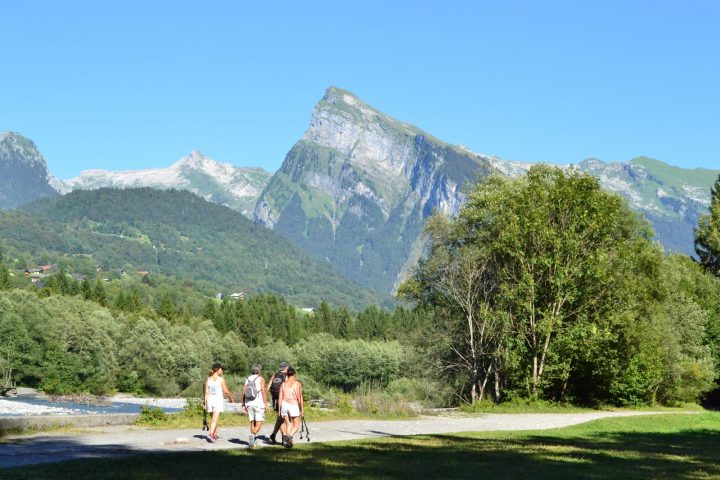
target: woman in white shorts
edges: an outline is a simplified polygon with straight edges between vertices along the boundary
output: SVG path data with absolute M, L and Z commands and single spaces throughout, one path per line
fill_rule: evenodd
M 248 415 L 250 426 L 250 431 L 248 444 L 251 448 L 255 446 L 256 438 L 259 431 L 265 418 L 265 412 L 267 409 L 267 397 L 265 381 L 261 375 L 262 365 L 258 363 L 254 363 L 251 368 L 251 374 L 245 381 L 243 388 L 242 405 L 243 403 L 243 412 Z
M 234 400 L 230 392 L 222 375 L 223 371 L 223 366 L 219 363 L 214 363 L 206 381 L 204 398 L 205 402 L 205 410 L 212 413 L 211 424 L 209 429 L 208 438 L 209 442 L 214 442 L 218 439 L 217 430 L 220 413 L 224 410 L 224 396 L 227 395 L 233 404 Z
M 304 406 L 302 392 L 302 384 L 296 379 L 296 372 L 294 367 L 288 368 L 285 382 L 281 386 L 278 402 L 280 405 L 280 414 L 286 420 L 281 429 L 283 436 L 283 444 L 290 449 L 293 445 L 293 435 L 299 430 L 300 424 L 300 417 L 304 415 Z

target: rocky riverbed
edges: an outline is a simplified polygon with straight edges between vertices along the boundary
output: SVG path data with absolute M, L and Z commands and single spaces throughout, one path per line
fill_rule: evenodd
M 56 415 L 78 415 L 94 413 L 126 413 L 137 412 L 140 406 L 144 405 L 161 408 L 167 411 L 176 411 L 186 407 L 187 401 L 183 398 L 160 398 L 138 397 L 127 394 L 118 394 L 111 396 L 74 395 L 49 396 L 35 390 L 26 388 L 18 388 L 18 395 L 13 397 L 0 398 L 0 416 Z
M 12 400 L 2 399 L 0 397 L 0 415 L 18 415 L 22 416 L 31 415 L 65 415 L 78 414 L 71 409 L 70 409 L 45 405 L 38 405 L 21 401 L 16 398 Z

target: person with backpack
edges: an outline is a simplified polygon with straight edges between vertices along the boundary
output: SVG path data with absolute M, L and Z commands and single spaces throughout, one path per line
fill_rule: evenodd
M 273 444 L 277 444 L 277 434 L 284 422 L 283 418 L 280 414 L 280 408 L 278 402 L 280 389 L 286 378 L 287 371 L 290 366 L 287 361 L 282 361 L 279 365 L 278 371 L 270 378 L 268 388 L 271 395 L 273 407 L 277 414 L 276 421 L 272 432 L 270 436 L 270 439 Z
M 254 363 L 251 368 L 251 375 L 246 378 L 243 388 L 242 403 L 243 413 L 247 413 L 250 423 L 250 431 L 248 443 L 251 448 L 255 446 L 256 436 L 260 429 L 265 418 L 265 412 L 267 409 L 267 400 L 265 380 L 261 375 L 262 366 L 258 363 Z
M 214 363 L 206 381 L 204 396 L 204 410 L 212 413 L 211 422 L 209 428 L 207 437 L 209 441 L 214 443 L 219 438 L 217 434 L 218 422 L 220 414 L 224 409 L 224 394 L 229 397 L 231 403 L 235 402 L 230 392 L 222 375 L 223 371 L 223 366 L 219 363 Z
M 288 448 L 293 448 L 293 435 L 300 429 L 300 417 L 304 415 L 304 405 L 302 393 L 302 384 L 297 380 L 295 369 L 291 367 L 287 369 L 287 375 L 285 381 L 280 388 L 279 400 L 281 415 L 284 419 L 284 423 L 281 428 L 283 435 L 283 444 Z

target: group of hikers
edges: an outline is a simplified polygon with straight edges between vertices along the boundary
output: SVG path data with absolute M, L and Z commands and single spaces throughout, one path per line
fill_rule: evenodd
M 251 375 L 246 378 L 242 390 L 242 413 L 248 415 L 250 423 L 250 432 L 247 445 L 254 447 L 268 407 L 268 393 L 271 395 L 273 409 L 278 413 L 272 433 L 269 438 L 272 444 L 277 444 L 277 435 L 280 431 L 282 435 L 281 445 L 289 448 L 293 447 L 293 436 L 300 430 L 301 419 L 304 415 L 304 407 L 301 382 L 297 381 L 295 369 L 285 361 L 281 361 L 278 369 L 266 383 L 262 375 L 262 364 L 254 363 L 251 368 Z M 219 363 L 214 363 L 207 379 L 204 391 L 204 409 L 212 414 L 207 437 L 210 442 L 215 442 L 219 438 L 217 434 L 219 417 L 224 408 L 224 396 L 228 397 L 232 404 L 234 399 L 223 377 L 223 366 Z

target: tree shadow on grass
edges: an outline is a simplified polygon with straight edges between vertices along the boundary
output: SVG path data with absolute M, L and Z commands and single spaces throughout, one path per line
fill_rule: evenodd
M 664 433 L 646 433 L 626 432 L 608 433 L 584 436 L 563 437 L 539 435 L 520 436 L 510 439 L 476 439 L 465 437 L 452 437 L 459 451 L 475 451 L 477 456 L 482 458 L 484 472 L 492 472 L 499 478 L 575 478 L 598 479 L 612 478 L 635 479 L 662 478 L 695 478 L 720 477 L 720 430 L 691 430 L 682 432 Z
M 399 478 L 442 479 L 486 478 L 539 479 L 575 478 L 588 479 L 622 478 L 627 479 L 720 477 L 718 454 L 720 443 L 720 430 L 693 430 L 673 433 L 604 433 L 581 436 L 526 435 L 520 434 L 504 437 L 438 435 L 414 437 L 398 437 L 348 443 L 302 444 L 290 450 L 282 448 L 262 448 L 250 451 L 244 449 L 202 452 L 138 454 L 130 457 L 93 459 L 0 470 L 0 478 L 30 479 L 129 478 L 192 479 L 222 476 L 240 477 L 254 472 L 268 478 L 318 479 L 327 478 L 369 479 Z M 100 455 L 110 454 L 112 450 L 108 448 L 93 453 Z

